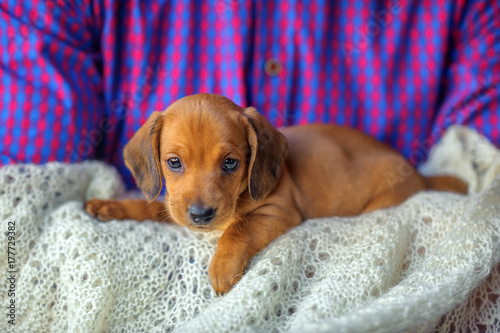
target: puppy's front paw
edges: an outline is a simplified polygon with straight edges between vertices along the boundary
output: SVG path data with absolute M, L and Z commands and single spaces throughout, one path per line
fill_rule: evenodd
M 245 265 L 244 261 L 239 261 L 234 256 L 222 255 L 216 252 L 212 260 L 208 269 L 208 274 L 211 281 L 212 285 L 218 296 L 220 296 L 231 290 L 234 285 L 243 277 L 243 272 Z
M 87 213 L 103 221 L 109 221 L 115 219 L 126 219 L 126 213 L 124 208 L 121 202 L 116 200 L 91 199 L 85 203 L 85 209 Z

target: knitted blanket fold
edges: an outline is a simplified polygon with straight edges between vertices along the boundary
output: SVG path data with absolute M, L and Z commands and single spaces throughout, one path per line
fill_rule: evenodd
M 500 331 L 500 165 L 500 152 L 484 138 L 466 127 L 452 127 L 431 151 L 429 161 L 419 170 L 426 175 L 446 173 L 457 175 L 469 183 L 471 193 L 467 196 L 440 192 L 421 192 L 399 206 L 354 217 L 335 217 L 309 220 L 278 238 L 251 260 L 241 281 L 224 297 L 216 297 L 206 272 L 221 233 L 194 232 L 180 226 L 151 221 L 139 222 L 130 220 L 102 223 L 87 215 L 83 209 L 83 202 L 93 197 L 108 198 L 124 196 L 123 186 L 116 169 L 99 162 L 87 162 L 79 164 L 15 165 L 0 168 L 0 278 L 1 332 L 280 332 L 447 332 Z

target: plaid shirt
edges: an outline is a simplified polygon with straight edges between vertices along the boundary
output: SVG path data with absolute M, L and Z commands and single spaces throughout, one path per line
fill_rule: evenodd
M 345 125 L 360 129 L 391 145 L 417 165 L 423 161 L 430 147 L 451 124 L 465 124 L 477 129 L 499 146 L 500 138 L 500 0 L 350 0 L 342 1 L 320 0 L 202 0 L 198 1 L 178 0 L 2 0 L 0 6 L 0 163 L 64 161 L 76 162 L 88 159 L 100 159 L 117 166 L 130 186 L 134 183 L 122 160 L 122 148 L 153 110 L 163 110 L 174 100 L 189 94 L 208 92 L 225 95 L 242 106 L 254 106 L 276 126 L 321 122 Z

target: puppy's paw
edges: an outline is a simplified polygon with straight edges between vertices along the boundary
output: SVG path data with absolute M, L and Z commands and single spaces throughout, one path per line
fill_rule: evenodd
M 245 265 L 244 261 L 240 261 L 233 257 L 220 255 L 217 251 L 212 260 L 208 269 L 208 274 L 211 281 L 213 287 L 218 296 L 221 296 L 230 291 L 235 284 L 243 277 L 243 272 Z
M 126 212 L 121 202 L 116 200 L 91 199 L 92 200 L 87 201 L 84 206 L 87 213 L 103 221 L 109 221 L 114 219 L 118 219 L 118 220 L 126 218 Z

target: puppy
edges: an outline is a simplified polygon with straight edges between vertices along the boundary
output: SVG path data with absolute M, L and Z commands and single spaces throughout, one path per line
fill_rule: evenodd
M 448 176 L 426 178 L 418 174 L 402 156 L 385 145 L 356 130 L 332 125 L 310 125 L 285 128 L 278 131 L 254 108 L 241 108 L 225 97 L 209 94 L 199 94 L 185 97 L 173 103 L 163 112 L 154 112 L 124 148 L 124 160 L 147 200 L 106 200 L 92 199 L 86 203 L 86 212 L 104 221 L 115 219 L 153 220 L 176 223 L 194 230 L 207 231 L 217 229 L 223 231 L 208 270 L 213 287 L 218 294 L 226 292 L 242 277 L 242 273 L 250 258 L 279 236 L 309 218 L 332 216 L 350 216 L 400 204 L 416 192 L 428 189 L 467 193 L 466 183 Z M 165 202 L 155 201 L 165 184 L 166 189 Z

